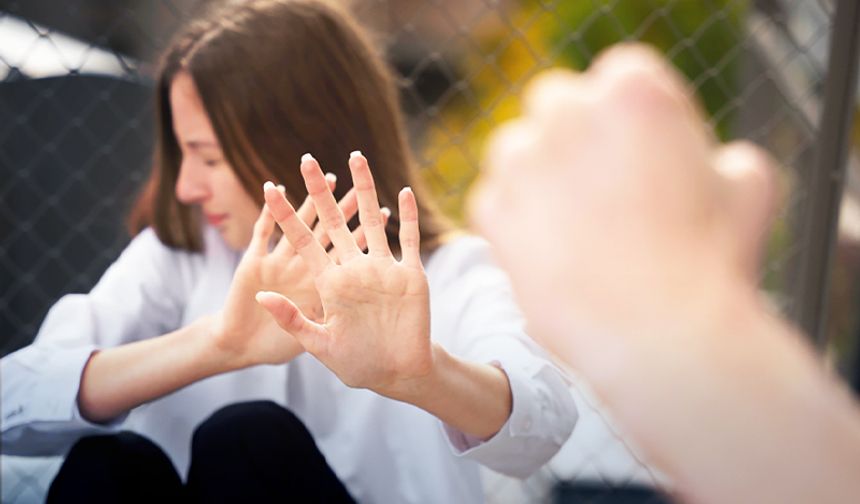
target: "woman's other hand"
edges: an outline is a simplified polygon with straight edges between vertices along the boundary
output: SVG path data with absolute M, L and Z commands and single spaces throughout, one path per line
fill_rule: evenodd
M 213 321 L 213 332 L 218 346 L 231 361 L 231 367 L 243 367 L 262 363 L 275 364 L 288 362 L 303 350 L 293 337 L 284 333 L 253 298 L 260 289 L 282 292 L 289 296 L 311 320 L 321 320 L 323 311 L 311 269 L 285 237 L 281 236 L 272 248 L 271 243 L 276 221 L 265 204 L 255 225 L 251 242 L 236 271 L 223 311 Z M 351 189 L 336 206 L 348 221 L 357 211 L 356 193 Z M 297 212 L 297 217 L 307 226 L 313 226 L 316 214 L 311 198 L 307 197 Z M 317 225 L 312 233 L 313 240 L 323 250 L 331 245 L 329 238 L 322 226 Z M 360 227 L 354 233 L 354 239 L 358 247 L 364 247 L 364 236 Z M 324 179 L 327 188 L 332 191 L 336 181 L 334 175 L 328 174 Z M 283 188 L 270 184 L 272 189 L 283 196 Z M 381 212 L 383 220 L 387 219 L 387 213 Z

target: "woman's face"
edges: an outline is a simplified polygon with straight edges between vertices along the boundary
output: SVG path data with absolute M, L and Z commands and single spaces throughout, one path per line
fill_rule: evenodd
M 225 158 L 193 81 L 187 72 L 179 72 L 170 86 L 170 98 L 174 133 L 183 155 L 175 188 L 176 197 L 183 203 L 199 205 L 207 222 L 217 228 L 228 245 L 237 250 L 246 248 L 252 235 L 253 226 L 261 209 L 245 191 L 234 171 Z

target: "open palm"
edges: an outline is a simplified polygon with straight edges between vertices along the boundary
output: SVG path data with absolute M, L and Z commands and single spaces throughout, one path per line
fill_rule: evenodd
M 385 220 L 379 206 L 374 184 L 366 158 L 355 152 L 349 161 L 357 198 L 359 218 L 366 237 L 368 253 L 363 253 L 359 244 L 347 227 L 345 216 L 336 203 L 317 162 L 307 155 L 303 160 L 302 172 L 322 226 L 330 238 L 338 257 L 336 262 L 314 238 L 312 232 L 280 192 L 270 187 L 265 190 L 267 204 L 286 237 L 305 261 L 313 273 L 324 313 L 324 322 L 311 321 L 296 300 L 277 292 L 260 292 L 257 298 L 284 330 L 295 336 L 301 345 L 330 369 L 348 386 L 371 389 L 384 395 L 396 395 L 401 388 L 409 386 L 410 380 L 420 378 L 430 372 L 433 358 L 430 336 L 428 283 L 421 263 L 417 206 L 414 195 L 408 187 L 401 191 L 399 198 L 401 260 L 395 259 L 389 247 L 384 228 Z
M 281 237 L 272 248 L 270 244 L 276 223 L 268 207 L 264 206 L 255 225 L 251 242 L 237 269 L 216 329 L 216 340 L 221 348 L 239 361 L 238 367 L 263 363 L 277 364 L 289 361 L 304 349 L 289 335 L 284 333 L 260 305 L 254 301 L 254 295 L 261 290 L 273 290 L 286 293 L 312 320 L 322 320 L 323 309 L 314 281 L 313 274 L 305 261 L 285 237 Z M 317 216 L 312 202 L 309 196 L 297 211 L 297 216 L 308 226 L 312 226 Z M 357 211 L 355 192 L 350 190 L 339 203 L 339 210 L 349 218 Z M 312 235 L 318 246 L 325 248 L 331 243 L 322 226 L 317 226 Z M 355 231 L 355 242 L 364 247 L 364 235 L 360 228 Z M 325 178 L 327 187 L 334 187 L 334 178 Z M 272 185 L 273 190 L 282 195 L 283 190 Z

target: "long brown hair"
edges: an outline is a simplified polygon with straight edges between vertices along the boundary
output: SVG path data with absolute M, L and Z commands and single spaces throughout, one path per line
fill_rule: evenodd
M 392 209 L 387 231 L 392 250 L 398 250 L 397 194 L 402 187 L 410 184 L 418 197 L 423 250 L 435 249 L 451 226 L 427 196 L 407 143 L 393 75 L 357 22 L 334 5 L 321 0 L 253 0 L 225 5 L 186 27 L 168 48 L 161 62 L 156 91 L 156 148 L 152 175 L 133 208 L 128 223 L 133 234 L 150 225 L 161 241 L 169 246 L 190 251 L 202 251 L 201 222 L 198 210 L 177 200 L 174 191 L 182 155 L 173 131 L 169 92 L 174 77 L 183 70 L 192 77 L 227 161 L 236 173 L 247 193 L 262 206 L 262 183 L 268 179 L 284 185 L 293 204 L 301 201 L 306 193 L 298 166 L 301 154 L 311 151 L 325 170 L 335 173 L 340 181 L 335 195 L 339 198 L 349 189 L 348 154 L 359 149 L 370 159 L 381 205 Z

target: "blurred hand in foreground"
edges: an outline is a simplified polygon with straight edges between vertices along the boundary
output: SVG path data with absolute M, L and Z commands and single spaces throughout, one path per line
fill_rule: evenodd
M 489 143 L 485 162 L 486 170 L 472 199 L 471 216 L 480 231 L 494 243 L 539 334 L 565 336 L 544 341 L 562 356 L 575 362 L 579 346 L 590 343 L 595 332 L 639 335 L 650 326 L 664 330 L 668 320 L 686 314 L 697 316 L 735 288 L 753 289 L 762 243 L 772 213 L 775 193 L 771 162 L 763 151 L 745 142 L 719 146 L 689 96 L 685 82 L 657 54 L 642 46 L 621 46 L 602 55 L 585 74 L 556 69 L 536 78 L 524 93 L 524 116 L 501 127 Z
M 590 381 L 613 414 L 651 460 L 671 477 L 680 496 L 698 502 L 847 502 L 860 496 L 856 468 L 860 466 L 860 413 L 845 389 L 823 370 L 810 348 L 786 322 L 771 313 L 756 288 L 758 264 L 777 198 L 773 163 L 765 152 L 747 143 L 719 144 L 705 123 L 683 79 L 654 50 L 638 45 L 623 45 L 607 50 L 582 75 L 558 69 L 537 77 L 525 91 L 523 116 L 501 127 L 488 144 L 484 173 L 471 196 L 470 213 L 473 224 L 495 245 L 500 262 L 508 270 L 536 338 Z

